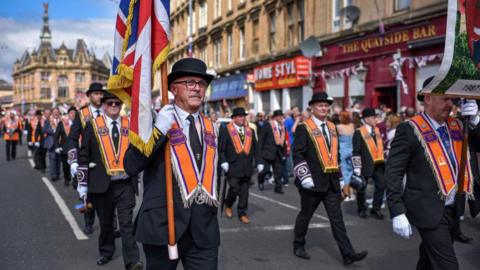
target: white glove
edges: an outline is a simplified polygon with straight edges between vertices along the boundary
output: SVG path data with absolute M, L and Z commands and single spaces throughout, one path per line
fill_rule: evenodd
M 155 127 L 164 135 L 166 135 L 171 128 L 171 127 L 174 122 L 174 109 L 173 105 L 169 104 L 167 104 L 158 112 L 155 121 Z
M 76 162 L 72 162 L 74 163 L 70 164 L 70 172 L 72 177 L 75 177 L 77 173 L 79 164 Z
M 262 164 L 258 164 L 257 167 L 258 172 L 262 172 L 264 168 L 264 165 Z
M 221 164 L 221 168 L 226 172 L 224 173 L 227 173 L 229 169 L 229 164 L 226 162 L 225 162 Z
M 91 168 L 93 168 L 97 166 L 97 164 L 92 162 L 90 162 L 88 167 Z
M 478 106 L 475 100 L 470 99 L 461 104 L 461 115 L 464 116 L 470 116 L 469 121 L 470 125 L 476 126 L 480 121 L 480 117 L 478 114 Z
M 360 176 L 361 174 L 361 168 L 357 167 L 359 168 L 354 168 L 354 173 L 355 175 Z
M 344 180 L 340 181 L 340 187 L 342 190 L 345 185 L 344 181 L 342 181 Z
M 39 142 L 35 142 L 34 146 L 35 144 L 35 147 L 38 147 L 36 148 L 40 147 L 40 143 Z
M 59 147 L 55 149 L 55 153 L 60 154 L 62 153 L 63 149 L 60 147 Z
M 24 130 L 23 133 L 24 135 L 28 135 L 28 131 L 26 130 Z
M 301 183 L 302 187 L 306 189 L 312 189 L 310 188 L 314 187 L 314 183 L 312 178 L 310 177 L 308 177 L 304 179 Z
M 400 214 L 402 215 L 395 216 L 392 221 L 393 229 L 394 233 L 402 237 L 402 238 L 409 239 L 412 234 L 412 229 L 410 224 L 405 214 Z
M 28 146 L 33 146 L 33 142 L 28 142 Z
M 80 183 L 77 187 L 77 191 L 79 195 L 80 198 L 84 199 L 86 197 L 88 190 L 88 189 L 87 185 L 81 184 Z

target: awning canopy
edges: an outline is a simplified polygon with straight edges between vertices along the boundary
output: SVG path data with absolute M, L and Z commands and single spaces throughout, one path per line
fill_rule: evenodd
M 211 101 L 226 99 L 233 99 L 247 96 L 248 93 L 246 88 L 244 86 L 246 82 L 245 74 L 235 74 L 233 75 L 213 80 L 211 84 L 211 94 L 209 98 L 210 102 Z

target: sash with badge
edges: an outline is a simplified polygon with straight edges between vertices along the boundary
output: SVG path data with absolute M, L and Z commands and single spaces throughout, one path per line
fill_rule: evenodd
M 81 123 L 83 128 L 85 128 L 87 122 L 88 123 L 90 121 L 92 114 L 92 113 L 89 108 L 89 106 L 84 106 L 80 111 L 80 117 Z
M 277 122 L 273 120 L 271 120 L 270 123 L 273 132 L 275 144 L 279 146 L 283 146 L 285 143 L 285 128 L 283 125 L 279 128 L 281 128 L 281 130 L 277 127 L 281 125 Z
M 12 120 L 9 118 L 7 118 L 5 122 L 6 122 L 6 132 L 4 135 L 4 139 L 7 140 L 18 140 L 19 138 L 19 136 L 17 132 L 16 131 L 19 127 L 19 122 L 17 119 L 13 120 Z
M 175 120 L 168 134 L 171 150 L 172 170 L 178 184 L 184 205 L 184 207 L 189 207 L 194 202 L 198 204 L 206 204 L 212 206 L 219 206 L 216 189 L 217 169 L 217 138 L 215 132 L 214 124 L 209 119 L 202 115 L 199 117 L 202 129 L 201 135 L 204 143 L 202 155 L 203 160 L 201 168 L 197 168 L 196 158 L 189 144 L 186 136 L 183 131 L 183 127 L 179 120 L 179 116 L 175 113 Z
M 363 139 L 367 146 L 371 157 L 375 165 L 376 164 L 385 163 L 384 156 L 383 141 L 382 141 L 380 132 L 378 128 L 376 127 L 375 126 L 374 131 L 376 139 L 376 141 L 368 131 L 365 125 L 364 125 L 359 128 L 359 130 Z
M 321 130 L 317 126 L 312 118 L 310 118 L 305 121 L 305 125 L 308 133 L 310 137 L 314 143 L 316 152 L 319 160 L 320 160 L 323 172 L 326 173 L 339 172 L 338 155 L 338 138 L 335 126 L 332 122 L 328 121 L 326 123 L 331 137 L 330 142 L 330 149 Z
M 29 121 L 30 126 L 31 130 L 30 140 L 33 144 L 34 143 L 36 142 L 36 138 L 35 133 L 37 126 L 39 123 L 38 119 L 34 117 L 32 117 Z
M 436 133 L 431 122 L 425 114 L 421 113 L 410 120 L 409 123 L 413 128 L 425 151 L 426 158 L 432 169 L 435 178 L 443 199 L 447 197 L 452 191 L 457 189 L 457 175 L 459 171 L 462 145 L 463 141 L 462 127 L 460 121 L 451 117 L 447 119 L 448 133 L 452 143 L 451 148 L 453 151 L 452 160 L 440 137 Z M 469 162 L 466 162 L 466 168 L 464 178 L 464 185 L 463 189 L 469 198 L 473 196 L 473 176 Z M 470 160 L 469 150 L 467 152 L 467 160 Z
M 107 174 L 111 176 L 115 176 L 124 175 L 125 173 L 123 161 L 124 160 L 124 156 L 129 144 L 128 136 L 129 126 L 129 122 L 127 117 L 121 117 L 120 136 L 118 145 L 118 149 L 116 149 L 111 136 L 110 135 L 109 128 L 106 124 L 106 120 L 104 116 L 100 116 L 91 121 L 95 132 L 99 146 L 102 158 Z
M 244 126 L 244 137 L 243 141 L 240 137 L 240 135 L 232 122 L 227 125 L 227 129 L 231 139 L 234 147 L 237 154 L 245 153 L 247 156 L 250 152 L 252 144 L 253 136 L 252 130 L 248 127 Z
M 69 135 L 71 127 L 70 118 L 69 120 L 68 116 L 67 116 L 62 118 L 62 122 L 65 132 L 67 136 Z

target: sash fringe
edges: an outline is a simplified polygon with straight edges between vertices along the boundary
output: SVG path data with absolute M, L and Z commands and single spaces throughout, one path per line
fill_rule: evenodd
M 153 151 L 154 143 L 155 145 L 155 140 L 159 138 L 161 134 L 159 130 L 155 128 L 153 128 L 152 133 L 148 141 L 144 142 L 140 137 L 140 136 L 131 130 L 129 132 L 129 139 L 130 143 L 134 146 L 147 157 L 150 156 Z

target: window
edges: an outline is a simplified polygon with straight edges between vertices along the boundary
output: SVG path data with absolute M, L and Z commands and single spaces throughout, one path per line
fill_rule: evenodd
M 196 30 L 196 13 L 194 8 L 192 14 L 191 19 L 189 14 L 188 16 L 188 36 L 195 34 Z M 191 26 L 190 27 L 190 22 L 193 25 Z
M 298 42 L 300 42 L 304 40 L 304 25 L 305 11 L 304 0 L 298 0 L 297 4 L 298 12 Z M 350 1 L 352 0 L 348 0 Z
M 50 79 L 50 72 L 41 72 L 41 81 L 49 81 Z
M 198 58 L 205 62 L 206 64 L 207 62 L 207 50 L 206 46 L 202 46 L 204 47 L 200 47 L 199 50 Z
M 227 56 L 228 64 L 232 64 L 233 62 L 233 39 L 232 34 L 230 31 L 227 35 Z
M 245 58 L 245 51 L 246 53 L 245 44 L 245 31 L 244 26 L 241 26 L 239 30 L 239 58 L 240 60 L 244 60 Z
M 75 82 L 79 83 L 83 83 L 85 80 L 85 73 L 81 72 L 76 72 L 75 75 Z M 92 80 L 95 80 L 96 78 L 97 77 L 93 77 Z
M 215 19 L 221 17 L 221 1 L 223 0 L 215 0 Z
M 220 67 L 221 65 L 221 38 L 214 40 L 214 66 L 216 67 Z
M 253 35 L 252 42 L 252 53 L 254 54 L 258 53 L 259 47 L 259 19 L 257 18 L 252 21 L 252 31 Z
M 227 0 L 227 10 L 230 11 L 232 10 L 232 4 L 233 0 Z
M 400 11 L 405 10 L 410 8 L 411 1 L 409 0 L 395 0 L 395 11 Z
M 293 10 L 293 2 L 290 3 L 286 5 L 286 20 L 287 30 L 286 28 L 287 34 L 286 32 L 287 40 L 287 45 L 289 46 L 293 46 L 294 27 Z
M 342 6 L 340 2 L 344 0 L 333 0 L 333 9 L 332 13 L 333 17 L 333 26 L 332 30 L 334 31 L 338 31 L 340 27 L 340 11 Z
M 42 87 L 40 92 L 40 99 L 49 99 L 51 96 L 51 89 L 47 87 Z
M 68 77 L 66 76 L 59 76 L 58 79 L 57 83 L 58 85 L 58 93 L 57 97 L 62 98 L 67 98 L 69 90 L 68 92 L 69 87 L 68 82 Z M 78 74 L 84 74 L 82 73 L 75 73 Z
M 275 33 L 276 29 L 275 20 L 275 13 L 274 11 L 269 14 L 270 25 L 269 32 L 269 47 L 270 51 L 274 51 L 275 49 L 276 42 L 275 41 Z
M 207 2 L 206 0 L 200 3 L 199 12 L 199 28 L 203 28 L 207 27 L 208 12 L 207 11 Z

